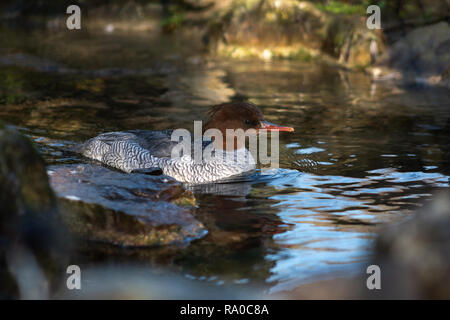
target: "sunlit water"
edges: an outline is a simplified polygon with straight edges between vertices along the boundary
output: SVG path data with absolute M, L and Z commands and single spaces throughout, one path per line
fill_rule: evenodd
M 235 61 L 185 65 L 176 72 L 159 75 L 147 75 L 151 79 L 157 77 L 169 85 L 164 97 L 164 105 L 142 103 L 146 93 L 136 98 L 131 94 L 123 98 L 134 101 L 127 107 L 108 108 L 108 98 L 101 103 L 72 99 L 70 103 L 28 105 L 24 107 L 1 106 L 0 118 L 20 128 L 36 142 L 49 164 L 84 161 L 61 151 L 66 147 L 105 131 L 132 129 L 192 128 L 194 120 L 202 119 L 208 105 L 225 101 L 247 99 L 261 106 L 268 121 L 296 128 L 294 133 L 280 134 L 280 169 L 263 171 L 242 182 L 192 187 L 198 200 L 197 217 L 210 230 L 208 235 L 186 247 L 165 253 L 157 263 L 182 273 L 187 277 L 220 285 L 226 283 L 241 285 L 263 283 L 268 292 L 281 292 L 307 282 L 365 271 L 378 228 L 383 225 L 400 221 L 425 202 L 440 188 L 448 188 L 450 169 L 450 94 L 446 89 L 402 88 L 389 83 L 371 83 L 364 74 L 341 71 L 318 65 L 290 62 Z

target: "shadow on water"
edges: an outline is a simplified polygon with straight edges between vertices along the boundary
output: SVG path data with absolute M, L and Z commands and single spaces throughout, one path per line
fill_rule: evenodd
M 269 292 L 288 290 L 299 284 L 342 274 L 362 271 L 362 267 L 369 259 L 374 238 L 379 226 L 405 219 L 412 210 L 429 200 L 435 191 L 449 186 L 450 166 L 450 95 L 448 90 L 418 87 L 410 88 L 372 82 L 362 73 L 344 71 L 326 66 L 285 61 L 276 62 L 199 60 L 194 62 L 174 62 L 178 70 L 134 75 L 132 70 L 120 75 L 94 73 L 78 76 L 68 81 L 64 73 L 42 74 L 43 78 L 57 76 L 68 85 L 56 88 L 65 92 L 47 92 L 45 97 L 26 103 L 18 102 L 1 105 L 0 119 L 19 128 L 35 141 L 49 165 L 81 163 L 87 160 L 63 151 L 70 146 L 102 132 L 129 129 L 143 129 L 192 128 L 194 120 L 202 119 L 208 105 L 235 99 L 247 99 L 261 106 L 267 120 L 296 128 L 293 134 L 280 135 L 280 169 L 262 171 L 226 183 L 186 187 L 195 193 L 197 200 L 195 218 L 204 224 L 209 234 L 184 248 L 172 247 L 140 250 L 115 248 L 89 243 L 78 252 L 77 260 L 87 264 L 102 262 L 137 261 L 144 265 L 157 265 L 176 270 L 187 277 L 217 284 L 229 283 L 240 285 L 262 283 Z M 31 87 L 24 83 L 19 89 L 25 92 Z

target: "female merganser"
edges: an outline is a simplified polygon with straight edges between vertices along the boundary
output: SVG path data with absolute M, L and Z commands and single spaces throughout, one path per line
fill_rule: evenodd
M 234 142 L 228 145 L 226 139 L 222 140 L 212 138 L 208 141 L 201 140 L 201 150 L 205 151 L 208 146 L 214 157 L 208 158 L 202 156 L 199 162 L 189 153 L 174 157 L 172 152 L 179 143 L 171 139 L 174 130 L 151 131 L 143 130 L 102 133 L 79 146 L 75 150 L 87 157 L 100 161 L 105 164 L 126 172 L 141 172 L 146 169 L 160 168 L 164 174 L 172 177 L 179 181 L 187 183 L 208 183 L 246 172 L 255 169 L 255 161 L 250 152 L 245 148 L 245 144 L 239 143 L 233 138 Z M 269 131 L 295 131 L 290 127 L 283 127 L 266 122 L 260 109 L 252 103 L 246 102 L 235 102 L 217 105 L 212 107 L 209 113 L 209 119 L 202 129 L 203 136 L 208 137 L 207 133 L 214 129 L 219 130 L 223 137 L 226 137 L 227 129 L 241 129 L 245 131 L 253 128 L 255 133 L 262 129 Z M 190 140 L 189 144 L 194 144 L 194 140 Z

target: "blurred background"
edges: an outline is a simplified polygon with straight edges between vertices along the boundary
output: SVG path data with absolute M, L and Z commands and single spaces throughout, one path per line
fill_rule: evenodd
M 450 252 L 448 188 L 450 173 L 450 4 L 448 0 L 381 1 L 213 0 L 99 0 L 79 1 L 3 0 L 0 7 L 0 297 L 5 299 L 118 298 L 182 299 L 191 298 L 449 298 Z M 193 120 L 201 120 L 211 104 L 247 100 L 260 106 L 267 120 L 296 128 L 293 134 L 280 135 L 280 169 L 259 172 L 246 181 L 189 187 L 161 176 L 129 175 L 103 167 L 68 151 L 70 147 L 102 132 L 135 129 L 193 128 Z M 386 279 L 380 293 L 366 290 L 366 266 L 378 263 Z M 66 268 L 73 263 L 82 269 L 82 290 L 66 290 Z M 81 29 L 68 30 L 66 7 L 75 4 L 81 8 Z M 380 7 L 381 29 L 367 29 L 367 7 L 374 4 Z

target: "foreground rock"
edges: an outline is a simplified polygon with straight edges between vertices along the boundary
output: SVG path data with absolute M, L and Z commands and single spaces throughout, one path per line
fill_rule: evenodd
M 96 165 L 68 165 L 46 168 L 44 161 L 30 141 L 16 130 L 0 127 L 0 298 L 11 299 L 48 299 L 65 283 L 66 269 L 74 251 L 69 244 L 78 244 L 68 235 L 73 234 L 81 238 L 124 246 L 149 246 L 167 244 L 185 244 L 206 234 L 204 226 L 193 217 L 191 211 L 196 202 L 191 191 L 186 191 L 178 182 L 164 178 L 139 174 L 128 175 Z M 47 174 L 47 169 L 51 177 L 51 186 Z
M 207 233 L 203 225 L 194 218 L 190 210 L 195 203 L 195 199 L 192 193 L 182 188 L 181 184 L 171 179 L 166 179 L 160 176 L 153 176 L 141 174 L 127 174 L 109 169 L 98 165 L 81 164 L 77 165 L 50 166 L 48 170 L 52 187 L 60 198 L 60 213 L 64 221 L 73 233 L 90 240 L 100 241 L 123 246 L 148 246 L 172 244 L 182 244 L 201 237 Z
M 0 128 L 0 273 L 0 298 L 21 298 L 26 299 L 47 298 L 51 289 L 59 285 L 68 253 L 64 234 L 64 228 L 58 219 L 56 203 L 56 198 L 48 182 L 44 162 L 29 140 L 14 129 Z
M 30 141 L 15 130 L 4 128 L 0 130 L 0 199 L 2 206 L 2 217 L 28 214 L 53 215 L 56 213 L 55 198 L 48 181 L 44 162 L 37 151 L 33 146 Z
M 387 228 L 379 237 L 376 248 L 375 262 L 381 266 L 382 274 L 384 279 L 383 298 L 408 298 L 431 299 L 450 299 L 450 293 L 450 236 L 450 193 L 446 192 L 438 196 L 428 205 L 419 211 L 417 215 L 409 221 Z

